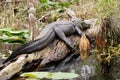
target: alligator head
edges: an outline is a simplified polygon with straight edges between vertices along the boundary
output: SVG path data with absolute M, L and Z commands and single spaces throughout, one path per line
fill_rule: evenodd
M 89 28 L 90 28 L 90 24 L 85 23 L 84 21 L 78 18 L 72 18 L 72 20 L 71 20 L 73 23 L 75 25 L 81 29 L 81 30 L 85 30 Z

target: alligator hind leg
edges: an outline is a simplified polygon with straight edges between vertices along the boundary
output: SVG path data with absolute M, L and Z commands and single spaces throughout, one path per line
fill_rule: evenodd
M 72 51 L 76 51 L 75 50 L 72 45 L 71 41 L 66 37 L 64 33 L 59 27 L 55 27 L 54 30 L 58 37 L 65 42 L 65 43 Z
M 72 54 L 67 57 L 61 62 L 60 63 L 55 69 L 57 70 L 61 69 L 60 70 L 64 68 L 65 68 L 66 64 L 68 64 L 68 62 L 72 59 L 75 54 Z

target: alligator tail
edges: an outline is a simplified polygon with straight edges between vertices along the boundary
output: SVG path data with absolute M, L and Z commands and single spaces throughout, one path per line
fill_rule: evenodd
M 31 41 L 23 45 L 19 48 L 13 51 L 12 54 L 2 63 L 4 64 L 10 60 L 14 58 L 19 55 L 21 54 L 19 54 L 19 50 L 20 50 L 30 45 L 30 44 L 34 44 L 33 43 L 39 40 L 38 38 L 37 40 Z
M 35 51 L 41 50 L 42 49 L 47 46 L 50 42 L 48 41 L 51 37 L 55 38 L 52 36 L 55 36 L 53 31 L 51 29 L 46 36 L 44 38 L 40 38 L 33 41 L 31 41 L 25 44 L 19 48 L 13 51 L 13 52 L 3 63 L 3 64 L 14 59 L 16 57 L 22 54 L 29 54 Z M 54 35 L 51 35 L 52 34 Z M 52 40 L 53 40 L 53 39 L 52 38 Z M 46 45 L 46 43 L 47 43 L 47 44 Z

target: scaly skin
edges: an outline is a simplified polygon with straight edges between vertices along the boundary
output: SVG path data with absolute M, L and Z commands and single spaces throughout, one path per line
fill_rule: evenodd
M 79 34 L 81 36 L 82 31 L 80 31 L 88 28 L 91 26 L 89 24 L 85 24 L 84 22 L 77 18 L 74 19 L 70 21 L 60 21 L 54 22 L 44 27 L 41 31 L 37 38 L 33 41 L 31 41 L 25 44 L 19 48 L 13 51 L 13 53 L 3 62 L 5 63 L 12 60 L 13 59 L 18 56 L 22 54 L 29 54 L 36 51 L 40 50 L 44 48 L 48 45 L 57 37 L 58 37 L 66 43 L 66 44 L 69 48 L 73 49 L 72 44 L 71 46 L 71 42 L 66 36 L 72 35 L 73 33 L 77 32 L 77 34 Z

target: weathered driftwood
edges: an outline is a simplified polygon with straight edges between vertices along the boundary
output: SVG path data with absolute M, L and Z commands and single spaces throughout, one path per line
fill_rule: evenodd
M 42 61 L 44 64 L 50 61 L 54 61 L 59 60 L 65 57 L 70 51 L 67 47 L 63 42 L 58 40 L 54 40 L 54 42 L 49 45 L 49 46 L 42 50 L 38 52 L 31 54 L 30 53 L 26 59 L 26 54 L 24 55 L 19 56 L 19 57 L 16 61 L 11 63 L 6 67 L 2 70 L 0 72 L 0 77 L 5 80 L 6 79 L 8 79 L 21 70 L 24 65 L 28 62 L 30 62 L 34 60 L 41 59 L 43 59 L 43 61 Z M 78 36 L 72 36 L 68 38 L 72 41 L 73 45 L 77 47 L 78 46 L 80 37 Z

